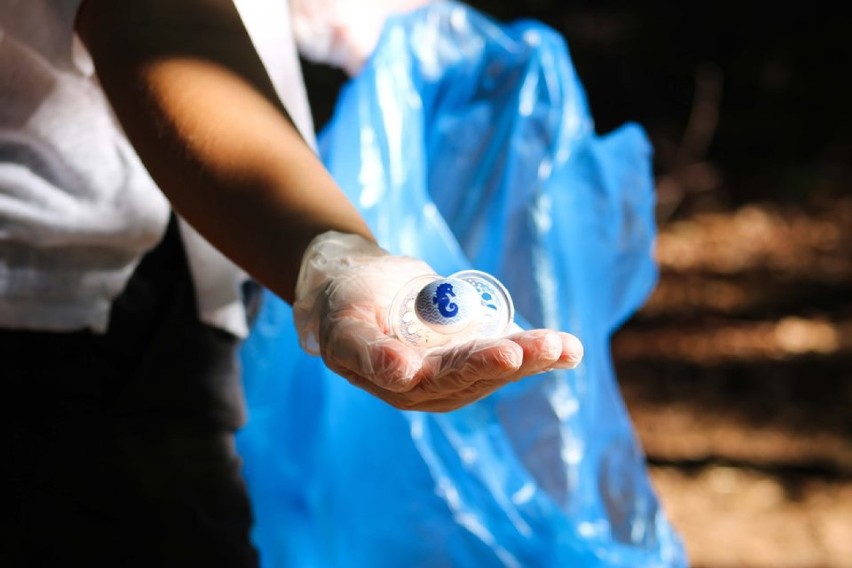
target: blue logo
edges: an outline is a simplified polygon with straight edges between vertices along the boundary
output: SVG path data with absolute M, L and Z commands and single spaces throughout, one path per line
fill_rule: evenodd
M 432 302 L 437 305 L 438 310 L 442 316 L 449 318 L 453 317 L 459 313 L 459 306 L 451 300 L 456 296 L 451 283 L 442 283 L 437 288 L 435 294 L 432 298 Z
M 498 307 L 495 303 L 489 301 L 493 299 L 493 298 L 490 293 L 484 291 L 481 295 L 482 301 L 483 299 L 486 303 L 485 302 L 486 307 L 487 307 L 497 311 Z

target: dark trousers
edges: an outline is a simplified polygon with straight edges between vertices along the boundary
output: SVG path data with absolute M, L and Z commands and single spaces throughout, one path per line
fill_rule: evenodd
M 143 260 L 113 308 L 108 333 L 100 335 L 87 332 L 53 333 L 0 330 L 0 387 L 2 391 L 0 466 L 0 566 L 12 568 L 37 566 L 230 567 L 257 566 L 257 554 L 250 542 L 251 513 L 234 446 L 234 431 L 244 421 L 244 403 L 238 374 L 236 338 L 199 322 L 195 313 L 194 294 L 174 221 L 161 244 Z

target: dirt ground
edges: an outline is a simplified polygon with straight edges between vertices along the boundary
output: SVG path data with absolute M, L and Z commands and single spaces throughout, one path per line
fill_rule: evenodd
M 752 204 L 724 212 L 698 214 L 661 225 L 657 253 L 661 271 L 660 283 L 644 308 L 614 336 L 613 346 L 622 392 L 649 461 L 653 481 L 670 518 L 683 537 L 694 568 L 852 568 L 852 197 L 805 209 L 786 209 L 770 204 Z

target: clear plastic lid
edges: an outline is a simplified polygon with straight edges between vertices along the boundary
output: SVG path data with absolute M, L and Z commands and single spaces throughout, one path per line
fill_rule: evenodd
M 509 293 L 499 280 L 487 273 L 474 270 L 464 270 L 446 277 L 434 276 L 425 276 L 409 282 L 394 299 L 389 312 L 389 326 L 392 334 L 403 342 L 422 347 L 431 347 L 476 337 L 495 337 L 505 334 L 513 322 L 514 308 Z

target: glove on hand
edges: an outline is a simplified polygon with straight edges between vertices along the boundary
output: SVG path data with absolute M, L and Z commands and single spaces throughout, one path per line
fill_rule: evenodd
M 473 339 L 440 347 L 418 348 L 391 337 L 387 319 L 389 308 L 398 291 L 416 277 L 436 274 L 428 264 L 412 257 L 391 255 L 373 243 L 357 235 L 329 231 L 315 238 L 305 252 L 296 288 L 294 319 L 302 347 L 310 353 L 319 354 L 331 370 L 395 407 L 403 410 L 450 411 L 485 397 L 509 382 L 554 368 L 575 368 L 582 358 L 582 347 L 577 338 L 567 333 L 541 329 L 515 332 L 505 337 Z

